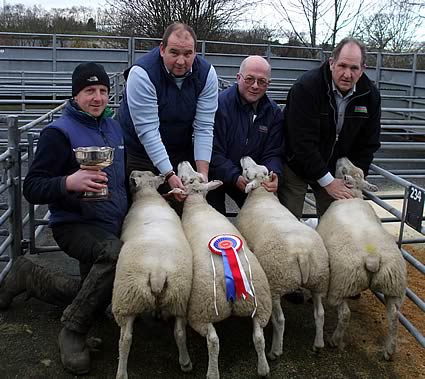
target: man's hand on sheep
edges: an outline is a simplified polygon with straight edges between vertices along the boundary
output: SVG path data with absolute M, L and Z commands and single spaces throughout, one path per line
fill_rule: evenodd
M 73 174 L 66 177 L 65 182 L 66 191 L 84 192 L 88 191 L 93 192 L 99 192 L 103 189 L 107 187 L 107 183 L 108 179 L 106 173 L 100 170 L 86 169 L 80 169 Z
M 272 181 L 265 182 L 267 181 L 262 182 L 261 186 L 262 185 L 268 192 L 276 192 L 278 188 L 278 177 L 276 173 L 272 173 L 271 180 Z
M 236 183 L 236 186 L 240 191 L 245 192 L 245 188 L 248 183 L 246 179 L 242 176 L 239 176 Z
M 350 189 L 350 188 L 354 187 L 352 185 L 347 183 L 342 179 L 334 179 L 330 184 L 324 187 L 328 194 L 335 199 L 348 199 L 353 198 L 353 195 Z
M 172 190 L 176 188 L 177 188 L 181 189 L 184 193 L 186 190 L 186 188 L 181 181 L 180 177 L 174 174 L 168 179 L 168 183 L 171 189 Z M 176 201 L 182 202 L 186 199 L 187 195 L 180 193 L 173 192 L 173 195 Z

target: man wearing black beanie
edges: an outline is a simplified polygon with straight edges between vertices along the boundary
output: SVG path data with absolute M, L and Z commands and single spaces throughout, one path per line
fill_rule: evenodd
M 102 65 L 92 62 L 77 65 L 72 75 L 72 98 L 67 103 L 61 117 L 46 127 L 41 133 L 34 160 L 24 181 L 23 192 L 28 201 L 35 204 L 48 204 L 51 215 L 49 223 L 56 241 L 63 251 L 80 262 L 81 281 L 38 265 L 23 256 L 17 257 L 0 288 L 0 309 L 8 308 L 16 295 L 24 292 L 41 300 L 57 305 L 66 306 L 61 319 L 63 326 L 58 339 L 62 364 L 65 369 L 76 375 L 86 374 L 90 368 L 90 357 L 86 342 L 87 333 L 98 315 L 102 313 L 110 303 L 116 263 L 122 244 L 119 238 L 123 220 L 128 209 L 122 132 L 118 123 L 110 117 L 113 112 L 107 107 L 110 84 L 109 78 Z M 74 148 L 89 146 L 108 146 L 114 148 L 114 159 L 112 164 L 101 171 L 98 166 L 91 170 L 85 166 L 81 168 L 75 157 Z M 100 201 L 85 201 L 80 197 L 83 192 L 101 192 L 106 186 L 109 190 L 110 198 Z

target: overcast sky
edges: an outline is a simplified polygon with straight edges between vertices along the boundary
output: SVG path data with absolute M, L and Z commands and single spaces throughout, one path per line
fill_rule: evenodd
M 96 8 L 104 4 L 106 2 L 103 0 L 45 0 L 0 0 L 2 7 L 4 2 L 7 4 L 23 4 L 27 7 L 34 5 L 39 5 L 47 10 L 51 8 L 66 8 L 74 6 L 84 6 L 89 7 Z

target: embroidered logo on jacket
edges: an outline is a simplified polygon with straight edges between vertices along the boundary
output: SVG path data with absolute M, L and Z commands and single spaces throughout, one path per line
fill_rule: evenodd
M 268 127 L 265 125 L 260 125 L 258 128 L 259 132 L 266 133 L 268 133 Z
M 354 111 L 356 113 L 367 113 L 368 111 L 367 112 L 367 107 L 365 106 L 355 106 Z

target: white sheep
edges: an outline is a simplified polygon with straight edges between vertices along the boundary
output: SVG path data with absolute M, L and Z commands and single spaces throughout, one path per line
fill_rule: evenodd
M 133 323 L 138 314 L 151 311 L 164 311 L 176 317 L 174 334 L 179 352 L 179 362 L 182 370 L 186 372 L 192 370 L 192 364 L 186 347 L 186 322 L 187 306 L 190 294 L 192 282 L 192 253 L 182 227 L 181 221 L 176 213 L 157 191 L 158 186 L 163 183 L 164 179 L 149 172 L 132 171 L 130 181 L 136 187 L 133 196 L 133 203 L 124 221 L 121 238 L 124 243 L 118 259 L 112 297 L 112 311 L 116 321 L 121 329 L 119 345 L 119 364 L 116 378 L 127 378 L 127 362 L 132 340 Z
M 183 228 L 193 251 L 193 284 L 188 309 L 188 321 L 192 328 L 207 339 L 207 344 L 209 356 L 207 378 L 219 378 L 218 360 L 219 348 L 219 339 L 213 324 L 227 318 L 232 315 L 244 317 L 253 315 L 253 341 L 258 357 L 257 373 L 261 376 L 266 376 L 269 372 L 269 367 L 265 353 L 265 343 L 263 329 L 269 321 L 272 306 L 270 291 L 266 276 L 258 261 L 249 249 L 240 233 L 230 221 L 208 204 L 205 198 L 208 191 L 218 187 L 222 182 L 204 183 L 203 177 L 194 171 L 189 162 L 180 162 L 178 169 L 178 173 L 187 189 L 188 196 L 185 201 L 182 218 Z M 226 282 L 224 277 L 223 260 L 221 256 L 210 252 L 209 243 L 212 238 L 224 234 L 232 234 L 242 239 L 243 247 L 238 254 L 248 280 L 256 297 L 248 296 L 246 300 L 240 298 L 234 301 L 226 301 Z M 249 262 L 248 266 L 245 256 Z
M 349 324 L 350 316 L 350 310 L 347 303 L 347 298 L 354 296 L 367 289 L 380 292 L 384 295 L 389 326 L 389 331 L 384 348 L 384 359 L 390 360 L 396 349 L 398 321 L 398 311 L 403 301 L 407 282 L 406 265 L 401 253 L 396 244 L 394 238 L 383 227 L 379 219 L 370 205 L 362 199 L 361 189 L 376 190 L 378 189 L 364 180 L 363 171 L 355 166 L 346 158 L 341 158 L 337 163 L 336 178 L 344 178 L 349 183 L 353 185 L 353 192 L 356 198 L 351 199 L 334 201 L 320 220 L 317 230 L 322 237 L 329 254 L 330 266 L 330 282 L 328 296 L 329 304 L 338 306 L 338 324 L 330 340 L 331 345 L 343 348 L 343 336 Z
M 276 196 L 260 184 L 271 180 L 267 167 L 258 165 L 249 157 L 241 158 L 242 174 L 247 181 L 246 191 L 248 196 L 237 217 L 236 225 L 246 239 L 250 247 L 262 266 L 268 278 L 273 302 L 272 320 L 273 328 L 273 337 L 271 349 L 268 355 L 270 359 L 274 359 L 282 354 L 285 320 L 281 305 L 281 297 L 301 287 L 311 290 L 314 307 L 314 315 L 316 327 L 316 333 L 313 346 L 313 351 L 324 347 L 323 335 L 324 311 L 322 300 L 326 295 L 328 287 L 329 271 L 328 254 L 320 237 L 316 231 L 301 222 L 288 210 L 281 204 Z

